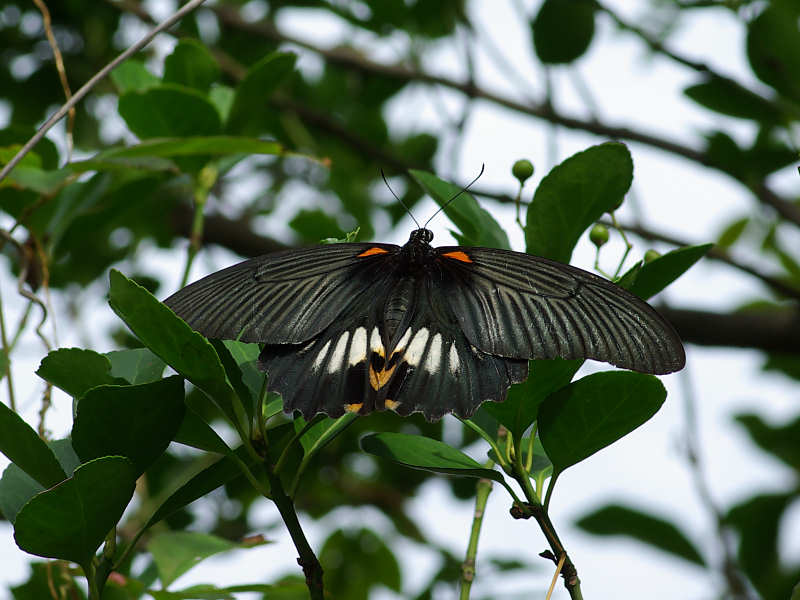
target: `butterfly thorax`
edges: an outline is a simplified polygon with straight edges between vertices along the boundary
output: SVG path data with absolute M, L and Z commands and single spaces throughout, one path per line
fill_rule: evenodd
M 432 258 L 435 254 L 435 250 L 430 244 L 433 238 L 433 232 L 424 228 L 420 228 L 413 231 L 410 235 L 409 240 L 401 249 L 401 256 L 403 259 L 403 266 L 412 274 L 421 270 L 432 263 Z
M 397 343 L 409 326 L 422 285 L 422 281 L 426 272 L 434 262 L 435 250 L 429 245 L 434 236 L 429 230 L 421 228 L 412 232 L 408 242 L 401 248 L 396 268 L 397 279 L 385 298 L 382 313 L 382 332 L 385 337 L 384 341 L 385 347 L 391 351 Z

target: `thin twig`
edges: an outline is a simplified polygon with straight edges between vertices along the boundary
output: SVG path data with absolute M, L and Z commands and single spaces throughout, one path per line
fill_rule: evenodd
M 732 598 L 736 600 L 754 600 L 737 560 L 728 528 L 725 524 L 723 515 L 712 495 L 703 473 L 702 460 L 700 450 L 699 427 L 697 418 L 695 393 L 690 380 L 689 371 L 685 370 L 681 375 L 680 380 L 683 388 L 686 456 L 696 491 L 702 503 L 714 521 L 718 546 L 723 556 L 723 560 L 720 569 Z
M 55 124 L 59 121 L 102 80 L 116 67 L 148 44 L 159 33 L 172 25 L 204 3 L 206 0 L 190 0 L 171 16 L 155 27 L 138 42 L 132 45 L 99 71 L 88 81 L 54 114 L 41 126 L 37 132 L 0 171 L 0 182 L 4 179 L 11 171 L 44 136 Z
M 43 0 L 33 0 L 36 5 L 39 9 L 42 15 L 43 25 L 48 42 L 51 48 L 62 88 L 65 96 L 65 100 L 69 101 L 71 97 L 71 91 L 67 77 L 62 55 L 52 30 L 51 16 L 48 9 Z M 67 162 L 71 161 L 73 146 L 73 134 L 76 112 L 74 106 L 68 110 L 69 116 L 66 130 L 67 142 Z
M 566 554 L 562 554 L 559 560 L 546 596 L 545 600 L 550 600 L 556 583 L 563 567 L 566 558 Z

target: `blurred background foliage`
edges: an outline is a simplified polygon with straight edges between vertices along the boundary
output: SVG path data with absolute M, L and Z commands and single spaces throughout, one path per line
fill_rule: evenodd
M 78 317 L 85 295 L 104 289 L 109 267 L 123 268 L 161 298 L 171 292 L 143 258 L 142 248 L 170 249 L 182 254 L 192 234 L 193 200 L 209 192 L 201 244 L 246 257 L 335 237 L 359 227 L 361 241 L 392 231 L 406 211 L 386 193 L 379 172 L 384 168 L 402 202 L 412 210 L 423 194 L 421 188 L 395 176 L 413 169 L 435 171 L 459 145 L 473 102 L 489 103 L 546 126 L 561 127 L 650 146 L 730 178 L 752 194 L 752 211 L 736 217 L 718 237 L 710 258 L 762 283 L 763 296 L 729 314 L 673 305 L 664 310 L 689 343 L 754 348 L 764 353 L 766 368 L 800 380 L 800 244 L 800 203 L 797 196 L 778 190 L 770 176 L 797 162 L 797 133 L 800 126 L 800 5 L 795 0 L 735 1 L 648 0 L 640 2 L 646 23 L 627 22 L 610 8 L 592 0 L 547 0 L 519 6 L 519 19 L 530 22 L 530 52 L 543 66 L 567 68 L 591 48 L 598 20 L 612 21 L 619 36 L 631 36 L 646 50 L 678 63 L 693 81 L 684 94 L 709 111 L 747 123 L 755 134 L 745 143 L 726 119 L 687 144 L 627 125 L 559 111 L 547 96 L 531 102 L 479 85 L 471 70 L 471 46 L 477 42 L 465 0 L 359 2 L 220 0 L 204 6 L 101 83 L 78 107 L 68 126 L 72 147 L 44 139 L 0 189 L 4 229 L 2 241 L 3 301 L 14 292 L 14 279 L 28 293 L 62 295 Z M 745 413 L 736 422 L 759 449 L 783 462 L 794 472 L 794 485 L 781 494 L 755 495 L 736 506 L 708 507 L 720 530 L 722 556 L 698 557 L 690 550 L 665 547 L 651 533 L 675 526 L 630 507 L 601 507 L 579 524 L 597 535 L 626 535 L 707 566 L 718 597 L 784 599 L 800 576 L 800 565 L 787 565 L 778 552 L 778 532 L 786 510 L 797 500 L 800 463 L 800 421 L 775 424 Z M 357 438 L 367 430 L 405 431 L 442 439 L 442 424 L 381 413 L 359 421 L 322 452 L 305 477 L 296 503 L 310 518 L 319 519 L 338 508 L 373 506 L 388 517 L 397 535 L 437 551 L 441 566 L 416 598 L 433 598 L 437 588 L 460 579 L 460 559 L 435 546 L 408 513 L 408 502 L 431 475 L 374 459 L 358 452 Z M 38 8 L 27 0 L 3 0 L 0 11 L 0 162 L 6 162 L 63 100 L 64 92 Z M 175 6 L 174 2 L 62 0 L 46 3 L 73 92 Z M 332 531 L 321 550 L 332 598 L 366 598 L 374 588 L 402 589 L 402 559 L 388 540 L 365 528 Z M 730 11 L 740 19 L 746 56 L 758 85 L 744 83 L 717 72 L 700 58 L 670 50 L 670 37 L 681 22 L 705 11 Z M 434 96 L 443 88 L 464 98 L 464 112 L 437 128 L 406 126 L 396 103 L 409 89 Z M 233 482 L 212 497 L 213 515 L 207 531 L 237 541 L 251 531 L 252 487 Z M 156 148 L 137 156 L 116 151 L 157 139 L 188 136 L 245 136 L 278 142 L 270 149 L 247 151 L 242 147 Z M 170 452 L 147 470 L 141 503 L 159 495 L 193 458 Z M 53 569 L 69 580 L 65 566 L 35 563 L 28 582 L 10 591 L 16 600 L 50 597 Z M 468 77 L 452 79 L 426 64 L 426 54 L 447 44 L 460 50 Z M 318 45 L 313 28 L 317 18 L 347 22 L 353 43 Z M 510 176 L 507 189 L 472 188 L 486 208 L 514 201 L 516 190 Z M 32 302 L 17 330 L 8 322 L 11 349 L 19 336 L 33 336 L 38 310 Z M 297 40 L 280 25 L 287 13 L 309 19 L 308 36 Z M 655 242 L 682 245 L 666 233 L 630 224 L 630 234 Z M 494 565 L 488 577 L 530 566 L 505 557 L 481 557 Z M 168 518 L 168 528 L 183 529 L 198 522 L 192 509 L 184 509 Z M 475 495 L 473 479 L 447 479 L 453 495 L 463 499 Z M 474 433 L 451 430 L 446 442 L 463 448 L 476 440 Z M 123 345 L 137 342 L 121 329 L 105 332 Z M 275 225 L 290 227 L 291 235 L 269 236 Z M 2 356 L 4 372 L 13 362 L 13 353 Z M 295 55 L 304 57 L 303 69 L 296 68 Z

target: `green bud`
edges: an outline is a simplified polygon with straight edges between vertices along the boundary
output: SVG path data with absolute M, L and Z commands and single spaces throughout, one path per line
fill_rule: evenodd
M 521 159 L 516 161 L 512 167 L 512 175 L 519 180 L 520 184 L 524 184 L 527 179 L 533 175 L 534 169 L 532 162 L 526 159 Z
M 592 228 L 589 235 L 591 242 L 598 248 L 599 248 L 609 241 L 609 233 L 607 228 L 603 225 L 599 224 L 595 224 Z
M 645 263 L 648 263 L 660 257 L 661 255 L 659 252 L 653 249 L 650 249 L 646 251 L 644 255 L 644 259 Z

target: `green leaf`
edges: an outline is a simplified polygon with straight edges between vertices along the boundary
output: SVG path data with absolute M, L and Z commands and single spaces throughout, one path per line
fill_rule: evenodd
M 0 478 L 0 513 L 7 520 L 13 524 L 21 508 L 35 495 L 45 490 L 43 486 L 23 471 L 19 466 L 12 462 L 8 464 Z
M 660 408 L 666 397 L 666 390 L 656 377 L 639 373 L 622 371 L 593 373 L 551 394 L 539 408 L 538 428 L 543 445 L 554 466 L 554 476 L 626 435 L 650 419 Z
M 540 61 L 546 64 L 559 64 L 570 63 L 584 54 L 591 43 L 594 33 L 594 3 L 590 0 L 545 0 L 531 26 L 535 51 Z
M 226 125 L 226 131 L 233 133 L 241 133 L 256 130 L 262 114 L 268 111 L 267 99 L 278 86 L 293 72 L 296 60 L 296 55 L 289 53 L 280 53 L 276 52 L 268 55 L 259 61 L 250 68 L 244 78 L 237 86 L 233 103 Z
M 516 437 L 520 437 L 537 418 L 539 406 L 549 395 L 569 383 L 577 370 L 583 365 L 583 360 L 567 360 L 558 358 L 550 360 L 540 360 L 530 361 L 530 375 L 524 382 L 512 386 L 505 401 L 501 403 L 487 402 L 482 405 L 485 410 L 493 416 Z
M 100 385 L 124 385 L 127 381 L 112 375 L 112 365 L 108 357 L 91 350 L 75 348 L 52 350 L 41 362 L 36 372 L 41 377 L 77 399 L 90 389 Z
M 627 289 L 644 300 L 649 298 L 661 291 L 678 278 L 711 250 L 714 244 L 704 244 L 700 245 L 684 247 L 672 251 L 651 261 L 643 264 L 632 286 Z
M 345 235 L 335 218 L 324 211 L 320 209 L 300 209 L 289 222 L 289 226 L 300 236 L 303 241 L 311 243 L 318 243 L 321 239 L 338 238 L 343 238 Z
M 242 381 L 249 390 L 252 398 L 257 399 L 262 391 L 266 374 L 258 368 L 258 358 L 260 354 L 260 348 L 258 343 L 249 343 L 233 340 L 223 340 L 224 345 L 237 364 L 241 372 Z
M 52 592 L 54 580 L 53 565 L 50 561 L 29 562 L 31 573 L 29 579 L 20 585 L 10 588 L 11 594 L 6 600 L 40 600 L 53 598 Z M 81 587 L 70 573 L 61 571 L 58 578 L 59 584 L 65 586 L 61 589 L 69 590 L 70 600 L 85 600 L 86 596 Z
M 418 170 L 411 170 L 410 174 L 440 206 L 445 206 L 444 211 L 450 220 L 454 223 L 461 233 L 454 234 L 460 245 L 493 247 L 506 249 L 510 248 L 509 240 L 505 232 L 491 215 L 479 205 L 477 201 L 469 194 L 456 185 L 442 180 L 430 173 Z M 447 204 L 451 200 L 459 193 L 458 198 Z
M 21 165 L 14 168 L 0 183 L 0 189 L 7 187 L 14 187 L 33 191 L 39 194 L 51 196 L 57 193 L 73 175 L 72 171 L 67 168 L 49 171 L 36 167 Z
M 163 79 L 165 83 L 175 83 L 206 92 L 214 81 L 219 77 L 220 70 L 218 64 L 205 45 L 196 40 L 190 38 L 186 38 L 179 41 L 171 54 L 166 57 L 164 65 L 164 74 Z
M 135 488 L 136 475 L 133 465 L 125 457 L 104 457 L 79 466 L 71 477 L 54 487 L 35 496 L 19 511 L 14 525 L 16 542 L 20 548 L 32 554 L 50 558 L 69 560 L 85 566 L 111 529 L 117 524 L 132 496 Z
M 167 307 L 161 303 L 146 290 L 117 271 L 112 269 L 110 277 L 109 305 L 139 339 L 158 356 L 196 386 L 208 394 L 231 423 L 241 428 L 241 416 L 237 414 L 234 405 L 237 400 L 233 389 L 228 382 L 218 355 L 209 342 L 201 335 L 193 330 Z
M 786 514 L 787 508 L 797 500 L 798 490 L 793 490 L 788 493 L 764 494 L 749 498 L 731 509 L 724 520 L 739 536 L 738 558 L 740 566 L 747 575 L 761 598 L 785 598 L 789 596 L 800 574 L 795 566 L 794 572 L 786 572 L 779 553 L 780 525 Z
M 6 519 L 13 523 L 22 507 L 35 495 L 45 490 L 44 486 L 22 470 L 18 465 L 12 462 L 6 468 L 0 481 L 0 511 Z M 48 448 L 52 451 L 65 474 L 62 480 L 70 476 L 80 464 L 79 460 L 72 447 L 69 439 L 51 441 L 47 443 Z
M 773 0 L 758 16 L 749 23 L 746 46 L 748 59 L 753 71 L 759 79 L 793 100 L 800 100 L 800 78 L 796 77 L 800 70 L 800 27 L 797 22 L 800 17 L 800 7 L 795 0 Z
M 142 62 L 132 59 L 128 59 L 113 70 L 110 76 L 112 80 L 119 90 L 120 95 L 133 91 L 142 91 L 160 84 L 161 80 L 149 71 Z
M 147 348 L 136 348 L 109 352 L 104 355 L 111 362 L 111 376 L 123 379 L 129 383 L 135 385 L 154 382 L 160 379 L 167 364 Z
M 13 523 L 22 507 L 35 495 L 45 490 L 45 487 L 35 480 L 14 463 L 10 463 L 6 468 L 0 481 L 0 511 L 6 519 Z M 53 452 L 65 474 L 62 480 L 70 476 L 81 463 L 72 448 L 70 439 L 52 440 L 47 443 L 48 448 Z
M 189 407 L 186 411 L 183 419 L 177 432 L 174 437 L 175 442 L 206 451 L 226 455 L 232 451 L 216 432 L 196 411 Z M 187 402 L 191 399 L 187 398 Z
M 737 242 L 750 222 L 750 217 L 743 217 L 732 222 L 727 225 L 720 234 L 715 245 L 722 249 L 727 249 Z
M 210 341 L 216 352 L 225 371 L 227 379 L 239 399 L 247 417 L 248 422 L 251 421 L 256 408 L 256 402 L 258 391 L 254 393 L 243 381 L 243 373 L 236 361 L 231 354 L 226 344 L 221 340 L 210 340 Z
M 166 588 L 179 577 L 191 569 L 203 560 L 216 554 L 242 547 L 237 544 L 219 537 L 203 533 L 183 531 L 172 531 L 157 534 L 148 542 L 148 548 L 157 567 L 162 586 Z
M 505 485 L 505 480 L 498 471 L 486 468 L 462 452 L 442 442 L 427 437 L 389 432 L 368 434 L 360 440 L 361 447 L 365 452 L 400 463 L 409 467 L 433 472 L 461 476 L 492 479 Z
M 355 420 L 356 415 L 352 414 L 346 414 L 338 418 L 325 418 L 321 420 L 304 433 L 300 440 L 305 455 L 310 455 L 316 453 L 336 437 L 335 436 Z M 294 418 L 293 424 L 296 432 L 300 432 L 306 425 L 306 421 L 302 417 Z
M 679 557 L 703 567 L 707 565 L 695 546 L 682 531 L 671 522 L 663 518 L 631 508 L 618 505 L 607 505 L 582 517 L 577 521 L 576 525 L 588 532 L 597 535 L 621 535 L 631 537 L 663 551 Z
M 220 459 L 189 477 L 184 482 L 177 486 L 175 490 L 153 513 L 143 527 L 145 530 L 161 520 L 168 517 L 196 500 L 242 475 L 242 470 L 236 460 L 229 455 Z M 256 466 L 256 461 L 243 445 L 232 452 L 245 464 L 252 469 Z M 263 481 L 264 486 L 268 487 Z
M 378 586 L 383 586 L 400 593 L 402 582 L 400 568 L 396 558 L 384 541 L 366 527 L 353 530 L 338 530 L 333 532 L 325 542 L 320 552 L 319 558 L 326 575 L 325 580 L 326 588 L 330 590 L 331 597 L 348 598 L 368 598 L 372 589 Z
M 16 413 L 0 401 L 0 451 L 11 461 L 17 465 L 32 478 L 46 488 L 52 487 L 65 479 L 66 475 L 56 458 L 53 452 L 31 427 Z
M 279 143 L 271 141 L 264 141 L 254 138 L 218 135 L 204 136 L 191 135 L 177 138 L 167 137 L 145 140 L 138 144 L 121 148 L 115 148 L 100 152 L 87 162 L 109 161 L 113 159 L 155 157 L 167 158 L 167 157 L 242 154 L 252 154 L 275 155 L 282 153 L 283 149 Z M 83 163 L 77 162 L 72 164 L 73 169 L 79 167 Z
M 800 418 L 779 426 L 772 426 L 765 422 L 760 416 L 753 414 L 740 414 L 735 416 L 735 420 L 746 429 L 752 440 L 763 450 L 780 459 L 800 473 L 800 445 L 798 441 L 800 437 Z
M 735 82 L 727 79 L 712 77 L 705 82 L 685 88 L 684 94 L 702 106 L 721 114 L 771 124 L 780 121 L 782 112 L 769 100 L 744 88 Z
M 184 415 L 184 381 L 179 375 L 151 383 L 126 386 L 101 386 L 88 391 L 78 402 L 77 413 L 72 430 L 72 445 L 83 461 L 116 454 L 129 458 L 139 474 L 143 473 L 166 449 L 178 430 Z
M 141 91 L 130 91 L 123 94 L 119 100 L 118 113 L 122 116 L 130 130 L 141 139 L 170 137 L 211 136 L 221 132 L 221 119 L 213 104 L 201 93 L 193 89 L 171 84 L 164 84 Z
M 568 263 L 574 247 L 582 233 L 599 219 L 602 214 L 614 210 L 623 200 L 631 184 L 633 175 L 633 163 L 626 145 L 614 142 L 594 146 L 567 159 L 555 167 L 541 181 L 527 212 L 526 241 L 528 253 Z
M 305 583 L 301 581 L 289 581 L 272 585 L 268 584 L 248 584 L 220 587 L 209 584 L 201 584 L 188 587 L 184 589 L 175 591 L 157 590 L 147 590 L 147 594 L 155 600 L 231 600 L 237 594 L 250 592 L 263 594 L 263 598 L 271 600 L 307 600 L 309 596 Z
M 235 97 L 235 90 L 227 85 L 214 84 L 209 91 L 208 96 L 209 100 L 216 108 L 222 119 L 223 123 L 228 121 Z

